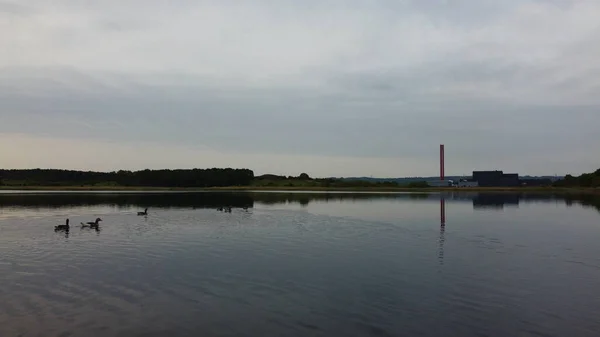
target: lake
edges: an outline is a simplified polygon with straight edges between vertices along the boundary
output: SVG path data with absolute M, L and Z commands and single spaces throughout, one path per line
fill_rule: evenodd
M 480 193 L 409 194 L 245 192 L 163 193 L 0 193 L 0 336 L 443 336 L 600 336 L 600 202 L 599 197 L 534 194 Z M 80 228 L 79 223 L 91 221 L 101 217 L 100 229 Z M 53 231 L 69 217 L 71 228 L 68 233 Z M 136 213 L 148 207 L 147 217 Z

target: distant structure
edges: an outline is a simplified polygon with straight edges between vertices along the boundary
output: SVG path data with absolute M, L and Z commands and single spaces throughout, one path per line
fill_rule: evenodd
M 455 183 L 455 186 L 460 187 L 477 187 L 479 186 L 478 182 L 472 179 L 460 179 L 456 185 Z
M 526 179 L 519 179 L 520 185 L 523 186 L 551 186 L 553 182 L 552 180 L 547 178 L 530 179 L 524 178 Z
M 549 179 L 520 179 L 518 173 L 505 173 L 501 170 L 487 171 L 473 171 L 471 177 L 464 177 L 457 180 L 450 179 L 446 179 L 445 172 L 445 145 L 440 143 L 439 150 L 439 179 L 433 179 L 425 182 L 431 187 L 462 187 L 466 188 L 471 187 L 507 187 L 530 186 L 550 186 L 553 182 Z
M 497 171 L 474 171 L 472 178 L 462 178 L 457 182 L 453 182 L 450 186 L 461 187 L 507 187 L 530 186 L 552 186 L 552 180 L 545 178 L 520 178 L 517 173 L 504 173 L 501 171 L 495 170 Z
M 516 173 L 504 173 L 501 171 L 496 170 L 494 171 L 473 171 L 472 180 L 477 182 L 479 187 L 515 187 L 520 186 L 519 175 Z
M 531 178 L 527 176 L 524 178 L 519 178 L 519 173 L 505 173 L 502 171 L 497 170 L 493 171 L 473 171 L 473 176 L 460 178 L 451 176 L 450 179 L 446 179 L 445 147 L 444 144 L 440 144 L 440 178 L 426 181 L 430 187 L 507 187 L 530 186 L 552 186 L 552 180 L 547 178 Z
M 440 176 L 439 180 L 437 180 L 427 181 L 427 184 L 431 187 L 445 187 L 452 186 L 453 182 L 450 180 L 445 180 L 445 153 L 444 144 L 440 144 L 440 148 L 439 152 L 440 161 L 439 166 L 440 164 Z
M 445 176 L 444 167 L 445 163 L 444 162 L 444 144 L 440 144 L 440 180 L 443 181 Z

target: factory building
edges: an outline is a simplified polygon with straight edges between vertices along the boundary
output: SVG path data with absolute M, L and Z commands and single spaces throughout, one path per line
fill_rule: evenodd
M 473 171 L 472 178 L 463 178 L 456 181 L 450 179 L 446 179 L 445 172 L 445 146 L 440 144 L 439 152 L 440 162 L 440 176 L 438 181 L 438 179 L 427 181 L 427 184 L 431 187 L 508 187 L 529 186 L 542 186 L 548 184 L 548 181 L 543 181 L 530 179 L 526 180 L 520 180 L 518 173 L 505 173 L 499 170 L 489 171 Z
M 478 182 L 470 179 L 460 179 L 456 185 L 458 187 L 477 187 L 479 186 Z
M 501 171 L 495 170 L 497 171 L 473 171 L 472 181 L 478 181 L 478 186 L 485 187 L 516 187 L 520 186 L 519 176 L 515 173 L 504 173 Z

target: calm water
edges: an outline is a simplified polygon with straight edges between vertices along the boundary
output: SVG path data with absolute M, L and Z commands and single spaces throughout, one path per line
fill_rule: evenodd
M 600 336 L 600 201 L 594 198 L 499 194 L 430 194 L 198 193 L 85 194 L 81 193 L 26 194 L 0 193 L 0 336 L 421 336 Z M 68 217 L 74 226 L 69 233 L 55 233 L 53 227 Z M 79 228 L 77 223 L 103 218 L 99 231 Z M 136 216 L 136 212 L 149 206 L 148 217 Z M 221 205 L 232 205 L 231 213 L 216 210 Z M 441 222 L 445 205 L 445 227 Z

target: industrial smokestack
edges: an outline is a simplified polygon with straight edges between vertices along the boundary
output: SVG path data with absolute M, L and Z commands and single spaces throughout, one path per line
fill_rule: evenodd
M 441 144 L 440 147 L 440 180 L 443 181 L 444 181 L 445 174 L 444 171 L 444 144 Z

